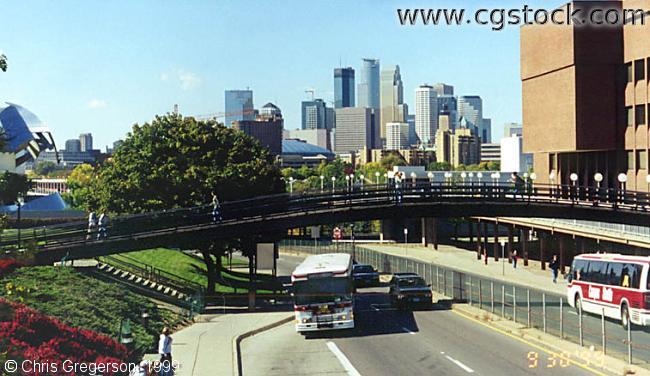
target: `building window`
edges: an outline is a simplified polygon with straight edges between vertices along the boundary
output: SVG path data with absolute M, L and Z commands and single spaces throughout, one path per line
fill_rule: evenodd
M 634 114 L 633 107 L 626 107 L 625 111 L 626 111 L 626 123 L 628 127 L 630 127 L 634 126 Z
M 633 170 L 634 168 L 634 152 L 632 151 L 627 151 L 626 153 L 628 170 Z
M 645 79 L 645 66 L 644 61 L 645 60 L 641 59 L 640 60 L 636 60 L 634 63 L 634 76 L 635 82 L 637 82 Z
M 644 105 L 637 105 L 636 107 L 635 105 L 635 110 L 636 124 L 637 126 L 646 124 L 645 120 L 646 110 L 646 106 Z
M 637 153 L 637 161 L 636 166 L 637 170 L 645 170 L 647 167 L 647 154 L 646 150 L 638 150 Z
M 625 66 L 625 68 L 626 82 L 629 83 L 633 81 L 633 76 L 632 63 L 626 63 Z

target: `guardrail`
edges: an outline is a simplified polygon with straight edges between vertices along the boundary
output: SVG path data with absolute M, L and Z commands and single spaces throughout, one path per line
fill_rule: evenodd
M 178 232 L 181 228 L 187 230 L 213 228 L 226 224 L 235 224 L 248 219 L 268 219 L 319 210 L 324 211 L 345 208 L 359 208 L 390 204 L 425 203 L 429 202 L 494 204 L 499 203 L 539 203 L 577 207 L 598 207 L 626 213 L 646 213 L 650 216 L 650 194 L 643 192 L 630 192 L 612 189 L 569 186 L 546 186 L 538 185 L 515 189 L 510 185 L 484 183 L 479 184 L 434 183 L 415 182 L 388 187 L 384 185 L 356 187 L 335 190 L 311 191 L 298 194 L 279 194 L 223 203 L 220 210 L 222 218 L 215 220 L 212 205 L 114 217 L 106 228 L 106 236 L 111 239 L 132 239 L 138 236 L 153 236 Z M 85 246 L 103 239 L 96 229 L 89 229 L 86 221 L 15 231 L 0 240 L 0 251 L 9 252 L 22 249 L 29 244 L 39 249 Z
M 458 302 L 466 302 L 496 315 L 575 343 L 585 347 L 585 351 L 579 354 L 561 354 L 564 359 L 580 359 L 598 365 L 605 360 L 600 354 L 612 355 L 626 360 L 631 364 L 639 364 L 646 367 L 650 364 L 650 329 L 627 326 L 628 330 L 623 329 L 619 321 L 608 320 L 604 315 L 596 316 L 584 313 L 580 314 L 568 304 L 565 296 L 550 292 L 490 278 L 456 269 L 380 252 L 349 243 L 319 242 L 289 239 L 280 243 L 281 250 L 313 254 L 340 252 L 352 254 L 358 262 L 369 264 L 384 273 L 405 272 L 413 272 L 418 274 L 431 284 L 433 290 Z

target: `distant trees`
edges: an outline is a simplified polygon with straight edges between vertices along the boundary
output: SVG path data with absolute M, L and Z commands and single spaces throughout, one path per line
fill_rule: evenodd
M 15 203 L 19 195 L 25 195 L 31 187 L 31 184 L 29 180 L 25 175 L 7 172 L 0 173 L 0 203 L 4 205 L 10 205 Z
M 1 71 L 6 72 L 7 68 L 7 60 L 5 55 L 4 54 L 0 54 L 0 70 L 3 70 Z
M 34 173 L 38 176 L 46 176 L 55 171 L 57 167 L 57 166 L 54 162 L 48 161 L 39 161 L 35 164 L 34 169 Z
M 387 155 L 382 158 L 380 162 L 381 167 L 385 169 L 386 170 L 392 170 L 394 166 L 403 166 L 407 165 L 407 164 L 403 157 L 399 153 L 395 152 Z

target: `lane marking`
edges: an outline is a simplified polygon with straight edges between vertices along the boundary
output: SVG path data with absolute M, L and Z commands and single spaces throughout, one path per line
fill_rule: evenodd
M 328 348 L 336 357 L 339 361 L 342 366 L 349 376 L 361 376 L 360 374 L 338 347 L 335 343 L 329 341 L 326 343 Z
M 485 327 L 501 334 L 509 337 L 517 341 L 524 343 L 545 353 L 567 361 L 571 364 L 575 365 L 585 370 L 590 372 L 595 375 L 602 376 L 607 376 L 606 374 L 592 368 L 582 363 L 578 362 L 575 358 L 571 358 L 561 354 L 553 351 L 522 338 L 516 336 L 501 329 L 494 327 L 474 318 L 463 313 L 461 313 L 455 310 L 451 310 L 451 312 L 462 317 L 466 319 L 474 322 Z
M 474 370 L 465 365 L 461 362 L 449 356 L 450 355 L 445 355 L 445 359 L 446 358 L 468 373 L 474 373 Z

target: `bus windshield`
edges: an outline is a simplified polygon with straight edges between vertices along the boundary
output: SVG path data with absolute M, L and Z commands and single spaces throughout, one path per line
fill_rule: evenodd
M 352 286 L 349 279 L 345 278 L 316 278 L 305 281 L 297 281 L 293 283 L 294 289 L 294 298 L 297 305 L 301 305 L 325 303 L 337 303 L 352 300 Z

